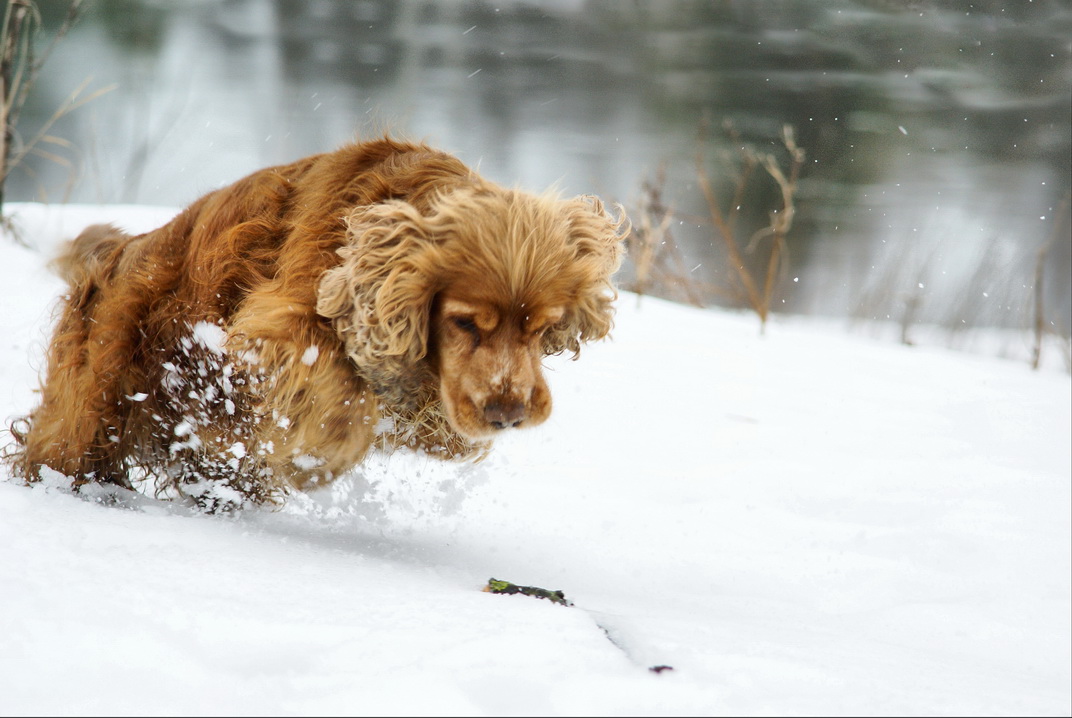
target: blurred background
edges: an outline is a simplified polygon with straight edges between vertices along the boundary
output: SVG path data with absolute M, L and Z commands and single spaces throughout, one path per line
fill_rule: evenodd
M 6 178 L 4 200 L 181 205 L 258 169 L 389 131 L 451 151 L 493 181 L 539 191 L 555 183 L 567 194 L 593 193 L 624 206 L 635 227 L 624 285 L 694 304 L 740 307 L 893 323 L 907 342 L 913 326 L 943 327 L 951 338 L 975 327 L 1044 328 L 1067 339 L 1072 318 L 1072 230 L 1067 199 L 1072 179 L 1072 3 L 1064 0 L 549 0 L 85 0 L 75 21 L 51 50 L 18 118 L 11 145 L 27 141 L 67 103 L 102 93 L 59 117 L 48 130 L 62 142 L 25 156 Z M 69 18 L 69 0 L 38 0 L 42 27 L 33 40 L 40 54 Z

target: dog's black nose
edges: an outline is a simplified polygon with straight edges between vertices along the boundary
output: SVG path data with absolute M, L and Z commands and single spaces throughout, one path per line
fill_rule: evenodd
M 503 401 L 493 400 L 486 404 L 484 410 L 485 420 L 497 429 L 513 428 L 519 425 L 525 419 L 525 407 L 521 402 L 513 401 Z

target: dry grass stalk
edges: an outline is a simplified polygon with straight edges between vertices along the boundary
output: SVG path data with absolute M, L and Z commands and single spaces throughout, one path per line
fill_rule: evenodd
M 639 295 L 655 294 L 672 298 L 680 298 L 696 306 L 704 306 L 703 295 L 711 289 L 692 276 L 686 265 L 684 256 L 671 229 L 673 220 L 679 216 L 663 199 L 666 176 L 666 167 L 664 163 L 659 167 L 653 180 L 645 180 L 642 186 L 643 196 L 638 209 L 633 213 L 636 221 L 627 241 L 628 254 L 634 267 L 635 279 L 629 289 Z
M 783 127 L 782 140 L 790 159 L 788 173 L 783 171 L 777 159 L 771 154 L 759 154 L 743 143 L 731 125 L 727 123 L 724 128 L 738 144 L 740 166 L 738 170 L 733 197 L 727 212 L 723 211 L 711 183 L 705 164 L 702 150 L 697 153 L 697 178 L 714 226 L 723 243 L 747 302 L 760 319 L 762 332 L 768 318 L 779 269 L 783 266 L 786 238 L 791 228 L 795 213 L 795 197 L 800 171 L 804 163 L 805 151 L 796 144 L 793 128 L 789 124 Z M 758 165 L 780 187 L 781 207 L 770 212 L 770 224 L 753 233 L 744 248 L 745 253 L 753 253 L 760 242 L 769 238 L 772 242 L 763 283 L 759 282 L 744 259 L 738 239 L 736 226 L 746 189 Z
M 1035 267 L 1034 298 L 1035 313 L 1034 322 L 1034 343 L 1032 355 L 1032 368 L 1037 370 L 1040 364 L 1043 340 L 1046 333 L 1043 284 L 1046 261 L 1050 251 L 1055 244 L 1062 230 L 1066 224 L 1071 193 L 1066 193 L 1058 210 L 1053 228 L 1046 242 L 1039 248 Z
M 0 30 L 0 214 L 3 206 L 5 181 L 16 167 L 29 171 L 24 162 L 29 155 L 39 156 L 73 169 L 72 163 L 63 155 L 45 148 L 46 144 L 69 152 L 74 146 L 68 141 L 50 134 L 52 127 L 63 117 L 79 107 L 114 88 L 110 86 L 93 91 L 87 95 L 83 94 L 89 83 L 88 79 L 72 92 L 29 140 L 24 141 L 17 132 L 19 116 L 44 64 L 58 43 L 68 32 L 77 20 L 82 9 L 83 0 L 70 0 L 64 20 L 43 52 L 35 57 L 33 37 L 41 28 L 41 16 L 35 0 L 8 0 Z
M 61 103 L 29 141 L 18 144 L 18 149 L 11 153 L 0 177 L 0 184 L 7 177 L 11 170 L 20 165 L 28 155 L 32 154 L 43 157 L 64 166 L 71 167 L 70 161 L 66 158 L 43 149 L 39 145 L 48 144 L 67 149 L 73 149 L 73 144 L 67 140 L 48 134 L 50 130 L 58 120 L 85 104 L 114 89 L 117 85 L 110 85 L 96 90 L 85 96 L 81 96 L 91 80 L 86 79 Z
M 671 212 L 661 204 L 661 188 L 665 180 L 665 165 L 661 165 L 653 182 L 645 180 L 642 189 L 644 196 L 638 215 L 638 223 L 627 237 L 628 252 L 634 266 L 635 278 L 632 290 L 641 295 L 648 293 L 652 286 L 656 259 L 665 243 L 672 217 Z

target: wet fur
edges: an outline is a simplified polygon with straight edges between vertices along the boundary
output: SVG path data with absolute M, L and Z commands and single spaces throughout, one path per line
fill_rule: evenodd
M 455 158 L 425 146 L 381 139 L 260 171 L 194 202 L 164 227 L 133 238 L 108 224 L 90 227 L 69 244 L 54 265 L 69 285 L 48 350 L 39 407 L 10 426 L 16 441 L 6 457 L 16 475 L 33 482 L 50 470 L 70 478 L 75 487 L 91 481 L 131 486 L 136 480 L 151 479 L 163 492 L 192 495 L 210 508 L 279 499 L 287 491 L 329 481 L 359 463 L 371 447 L 411 446 L 445 458 L 470 458 L 486 451 L 492 432 L 479 423 L 495 413 L 472 402 L 531 402 L 523 425 L 543 421 L 551 398 L 540 395 L 539 359 L 605 336 L 611 327 L 612 275 L 620 263 L 623 220 L 611 217 L 596 198 L 563 199 L 505 189 L 484 180 Z M 481 316 L 487 333 L 476 336 L 458 311 Z

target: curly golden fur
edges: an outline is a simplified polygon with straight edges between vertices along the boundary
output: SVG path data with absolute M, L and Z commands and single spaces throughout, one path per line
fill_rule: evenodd
M 90 227 L 66 247 L 54 264 L 69 285 L 49 348 L 39 407 L 10 427 L 16 441 L 8 458 L 16 475 L 33 482 L 49 470 L 68 476 L 76 487 L 91 481 L 131 486 L 138 480 L 153 480 L 159 490 L 194 497 L 210 509 L 278 499 L 290 490 L 327 482 L 361 462 L 370 447 L 413 447 L 447 459 L 480 456 L 500 430 L 543 422 L 552 406 L 540 364 L 545 355 L 579 351 L 581 343 L 604 337 L 612 326 L 613 274 L 620 264 L 624 218 L 613 218 L 595 197 L 568 199 L 504 189 L 481 178 L 455 158 L 431 148 L 384 138 L 259 171 L 190 205 L 166 226 L 134 238 L 107 224 Z

